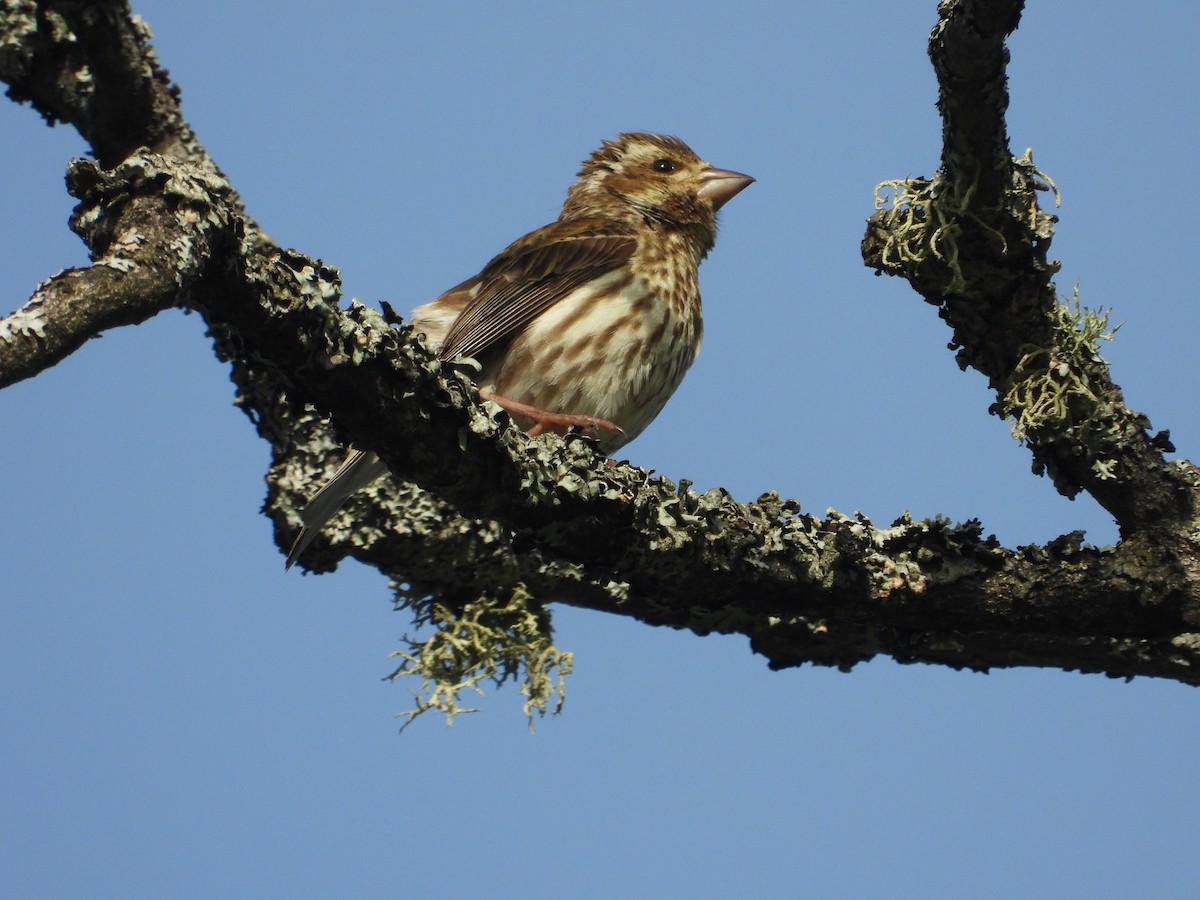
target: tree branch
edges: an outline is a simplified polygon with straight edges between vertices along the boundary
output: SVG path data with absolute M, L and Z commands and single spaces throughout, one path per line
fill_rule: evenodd
M 0 322 L 0 388 L 32 376 L 59 362 L 89 339 L 110 328 L 138 323 L 175 304 L 210 256 L 204 242 L 205 234 L 188 226 L 189 212 L 177 187 L 184 181 L 178 178 L 171 193 L 161 193 L 157 184 L 128 181 L 129 168 L 123 165 L 109 184 L 119 185 L 115 203 L 124 207 L 119 214 L 92 218 L 77 213 L 71 222 L 93 249 L 93 266 L 65 271 L 45 281 L 22 307 Z M 96 171 L 80 166 L 72 192 L 85 191 L 84 180 Z M 122 230 L 115 234 L 110 226 L 118 226 Z
M 813 662 L 846 668 L 877 655 L 970 668 L 1034 665 L 1200 682 L 1199 555 L 1184 530 L 1200 479 L 1188 464 L 1168 464 L 1110 382 L 1097 382 L 1101 411 L 1123 417 L 1114 437 L 1094 410 L 1069 409 L 1066 418 L 1027 435 L 1032 451 L 1064 487 L 1099 491 L 1119 514 L 1128 535 L 1116 549 L 1090 548 L 1071 535 L 1042 548 L 1004 549 L 972 523 L 900 520 L 886 528 L 835 514 L 820 520 L 772 494 L 741 505 L 719 489 L 701 494 L 626 464 L 610 464 L 583 438 L 529 437 L 488 416 L 465 373 L 443 368 L 405 326 L 357 304 L 342 312 L 337 271 L 256 238 L 235 195 L 215 168 L 176 141 L 165 155 L 137 151 L 107 170 L 88 162 L 73 163 L 70 187 L 81 202 L 73 221 L 98 262 L 76 277 L 83 290 L 101 290 L 94 319 L 77 324 L 65 286 L 7 325 L 24 343 L 0 360 L 0 384 L 50 364 L 84 335 L 172 304 L 204 314 L 222 357 L 232 361 L 241 404 L 274 451 L 267 506 L 285 548 L 316 475 L 331 466 L 336 441 L 317 409 L 331 415 L 339 437 L 380 453 L 396 482 L 363 492 L 331 526 L 305 563 L 319 570 L 350 554 L 393 574 L 402 597 L 435 596 L 452 605 L 493 595 L 498 585 L 522 585 L 534 595 L 695 631 L 745 634 L 776 668 Z M 986 372 L 1004 404 L 1014 381 L 1028 382 L 1030 358 L 1058 372 L 1064 334 L 1044 253 L 1050 221 L 1031 201 L 1038 181 L 1031 164 L 1009 160 L 1001 114 L 957 119 L 959 82 L 976 91 L 980 77 L 1003 86 L 1003 40 L 1020 4 L 946 3 L 933 52 L 955 58 L 959 33 L 983 44 L 969 51 L 989 65 L 942 81 L 948 141 L 1004 149 L 999 178 L 946 152 L 938 179 L 904 187 L 913 200 L 874 216 L 864 247 L 869 263 L 910 279 L 954 327 L 960 361 Z M 1078 350 L 1065 361 L 1089 377 L 1108 376 L 1103 363 Z M 30 338 L 29 320 L 56 324 L 46 345 Z M 43 10 L 84 15 L 61 0 Z M 84 119 L 85 103 L 55 105 Z M 73 24 L 84 44 L 98 35 Z M 1094 465 L 1112 460 L 1115 476 Z M 1127 471 L 1138 460 L 1151 474 Z
M 1014 160 L 1008 148 L 1003 114 L 1007 106 L 1005 36 L 1016 27 L 1023 4 L 1014 0 L 944 0 L 929 49 L 939 81 L 939 106 L 945 123 L 941 171 L 932 179 L 887 183 L 893 203 L 883 203 L 869 222 L 863 245 L 864 261 L 879 272 L 905 277 L 951 326 L 959 364 L 983 372 L 998 397 L 993 412 L 1014 418 L 1038 468 L 1050 474 L 1060 492 L 1070 497 L 1085 489 L 1116 518 L 1126 538 L 1151 529 L 1179 555 L 1193 554 L 1192 525 L 1198 511 L 1194 469 L 1187 463 L 1167 463 L 1163 453 L 1172 450 L 1167 434 L 1150 435 L 1147 417 L 1130 410 L 1097 350 L 1096 324 L 1104 319 L 1058 303 L 1053 278 L 1059 264 L 1046 258 L 1056 219 L 1038 208 L 1037 193 L 1054 187 L 1034 166 L 1031 153 Z
M 9 85 L 7 95 L 16 102 L 28 102 L 51 124 L 61 122 L 74 126 L 88 143 L 98 162 L 105 168 L 113 168 L 140 147 L 196 165 L 209 174 L 224 177 L 183 116 L 179 105 L 181 93 L 152 51 L 150 26 L 133 14 L 127 0 L 0 0 L 0 79 Z M 229 201 L 246 222 L 246 230 L 253 242 L 267 241 L 247 214 L 239 197 L 231 193 Z

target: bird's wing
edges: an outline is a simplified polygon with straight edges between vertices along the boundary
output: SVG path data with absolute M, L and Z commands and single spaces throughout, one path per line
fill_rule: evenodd
M 606 220 L 582 219 L 555 222 L 521 238 L 492 260 L 477 277 L 453 289 L 443 297 L 479 286 L 448 330 L 439 353 L 443 359 L 474 356 L 502 339 L 519 331 L 538 315 L 582 285 L 624 265 L 634 253 L 637 241 L 632 230 Z

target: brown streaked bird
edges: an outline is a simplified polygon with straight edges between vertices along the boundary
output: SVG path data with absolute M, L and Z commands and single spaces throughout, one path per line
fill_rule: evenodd
M 637 436 L 657 416 L 699 353 L 703 321 L 697 267 L 715 243 L 717 210 L 755 180 L 740 173 L 713 168 L 676 137 L 630 132 L 607 142 L 584 162 L 557 220 L 515 241 L 486 265 L 480 273 L 413 312 L 413 323 L 444 361 L 473 357 L 481 366 L 477 379 L 481 398 L 508 411 L 513 421 L 533 435 L 579 428 L 595 436 L 601 448 L 609 454 Z M 352 449 L 333 477 L 317 492 L 302 513 L 303 526 L 287 558 L 289 568 L 348 497 L 388 471 L 375 454 Z

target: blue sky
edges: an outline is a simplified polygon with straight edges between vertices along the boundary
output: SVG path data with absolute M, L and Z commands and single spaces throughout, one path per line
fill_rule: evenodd
M 405 689 L 381 680 L 409 622 L 391 610 L 382 576 L 352 564 L 327 577 L 286 574 L 260 509 L 266 458 L 194 316 L 172 313 L 94 341 L 50 372 L 0 393 L 0 542 L 6 549 L 0 608 L 0 892 L 7 896 L 824 897 L 1187 896 L 1194 880 L 1200 694 L 1172 683 L 1025 670 L 982 675 L 877 661 L 846 674 L 811 667 L 772 674 L 740 638 L 697 637 L 587 612 L 557 608 L 558 643 L 577 655 L 565 713 L 528 735 L 515 689 L 493 692 L 450 729 L 429 718 L 397 736 Z M 976 518 L 1010 547 L 1084 528 L 1097 544 L 1115 540 L 1113 523 L 1090 499 L 1061 499 L 993 416 L 982 376 L 957 371 L 942 321 L 903 283 L 870 275 L 857 251 L 876 182 L 934 170 L 941 136 L 925 43 L 937 4 L 666 3 L 442 5 L 260 3 L 135 1 L 183 95 L 185 113 L 261 224 L 281 243 L 340 267 L 348 296 L 409 310 L 469 275 L 513 238 L 552 219 L 580 162 L 602 139 L 633 128 L 678 134 L 709 161 L 759 179 L 723 211 L 720 241 L 702 270 L 707 340 L 697 366 L 655 425 L 621 454 L 637 464 L 748 500 L 774 488 L 809 511 Z M 1106 354 L 1128 398 L 1194 460 L 1200 440 L 1193 334 L 1200 323 L 1191 266 L 1198 234 L 1190 199 L 1200 118 L 1194 50 L 1200 6 L 1032 2 L 1012 43 L 1010 134 L 1062 188 L 1059 288 L 1125 323 Z M 0 307 L 15 308 L 45 276 L 86 259 L 66 226 L 65 162 L 86 149 L 73 132 L 1 103 Z

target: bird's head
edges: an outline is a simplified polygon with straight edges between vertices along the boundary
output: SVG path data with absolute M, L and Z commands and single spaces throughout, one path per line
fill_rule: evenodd
M 695 233 L 703 253 L 715 242 L 717 209 L 755 180 L 743 174 L 715 168 L 701 159 L 679 138 L 643 133 L 628 133 L 606 142 L 585 161 L 563 207 L 562 218 L 589 216 L 615 216 L 686 229 Z

